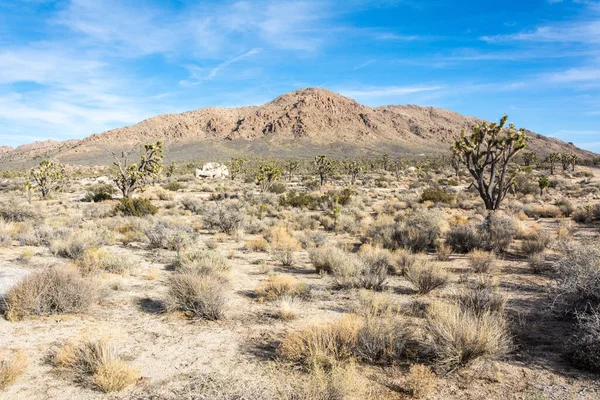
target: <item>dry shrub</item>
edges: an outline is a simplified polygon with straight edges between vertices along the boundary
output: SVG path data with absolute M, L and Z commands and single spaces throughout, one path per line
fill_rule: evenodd
M 365 324 L 358 330 L 356 340 L 356 347 L 354 351 L 357 357 L 364 361 L 371 363 L 376 363 L 389 364 L 399 360 L 405 353 L 408 340 L 412 337 L 410 329 L 404 324 L 396 318 L 369 318 L 365 319 Z
M 561 209 L 555 205 L 548 204 L 536 205 L 531 204 L 523 207 L 523 211 L 528 217 L 536 219 L 543 218 L 557 218 L 562 216 Z
M 550 235 L 545 232 L 537 232 L 529 237 L 523 240 L 521 245 L 521 249 L 524 254 L 528 256 L 541 253 L 550 245 L 551 239 Z
M 363 321 L 355 315 L 344 315 L 341 319 L 331 324 L 320 326 L 314 326 L 295 332 L 288 334 L 284 339 L 278 349 L 278 354 L 283 358 L 287 360 L 299 363 L 310 369 L 326 368 L 330 368 L 341 362 L 348 361 L 353 357 L 356 346 L 357 334 L 360 329 L 363 325 Z
M 133 258 L 128 254 L 117 254 L 101 249 L 92 248 L 85 251 L 82 256 L 75 260 L 75 264 L 83 275 L 93 275 L 102 272 L 106 272 L 118 274 L 124 274 L 140 266 L 140 263 Z
M 461 224 L 462 225 L 457 225 L 451 228 L 446 235 L 446 242 L 452 249 L 455 253 L 465 254 L 475 249 L 482 247 L 482 238 L 477 228 L 473 225 Z
M 568 354 L 575 365 L 584 369 L 594 372 L 600 371 L 600 309 L 594 308 L 585 313 L 578 314 L 576 320 L 575 331 L 570 339 L 568 349 Z
M 12 321 L 19 320 L 32 315 L 40 316 L 44 315 L 85 312 L 96 301 L 97 295 L 95 285 L 81 277 L 77 270 L 51 268 L 41 272 L 29 275 L 10 289 L 3 298 L 3 310 L 6 318 Z
M 387 291 L 381 292 L 373 292 L 364 290 L 359 293 L 359 306 L 356 312 L 367 317 L 376 317 L 385 316 L 389 317 L 392 316 L 398 312 L 400 308 L 391 292 Z
M 436 390 L 438 381 L 437 380 L 437 376 L 433 373 L 429 367 L 421 364 L 416 364 L 410 366 L 407 378 L 407 387 L 413 397 L 418 398 L 422 398 L 432 394 Z
M 106 340 L 90 340 L 79 342 L 67 342 L 61 347 L 55 350 L 52 356 L 52 361 L 55 366 L 72 370 L 79 376 L 91 378 L 92 382 L 105 392 L 112 392 L 119 391 L 130 385 L 136 383 L 139 378 L 139 373 L 137 369 L 126 363 L 120 354 L 116 345 Z
M 51 249 L 53 253 L 61 257 L 72 259 L 76 259 L 82 257 L 85 251 L 98 245 L 99 241 L 95 236 L 89 233 L 81 233 L 81 232 L 62 239 L 53 240 L 51 244 Z
M 325 246 L 313 248 L 309 251 L 309 257 L 317 273 L 327 273 L 332 274 L 334 271 L 343 269 L 343 264 L 350 263 L 350 254 L 339 248 L 332 245 L 325 245 Z
M 283 295 L 276 300 L 275 305 L 277 309 L 276 316 L 280 319 L 288 321 L 296 318 L 299 312 L 302 302 L 297 296 Z
M 28 365 L 28 361 L 23 351 L 15 351 L 7 352 L 9 351 L 0 352 L 0 390 L 4 390 L 16 382 L 16 380 L 26 372 Z
M 473 250 L 469 255 L 469 265 L 474 272 L 479 273 L 488 273 L 492 271 L 495 267 L 496 262 L 496 258 L 493 252 L 489 252 L 478 250 Z
M 212 250 L 193 249 L 180 253 L 176 261 L 173 266 L 174 270 L 178 272 L 202 275 L 219 274 L 223 274 L 229 272 L 231 268 L 230 264 L 221 254 L 216 251 Z
M 170 278 L 168 284 L 167 303 L 169 310 L 176 310 L 184 312 L 188 317 L 193 318 L 211 320 L 218 320 L 224 318 L 226 303 L 223 280 L 210 275 L 199 275 L 195 273 L 178 273 Z
M 268 242 L 263 238 L 257 238 L 259 239 L 247 240 L 245 243 L 245 248 L 252 251 L 257 252 L 264 252 L 268 251 Z
M 361 288 L 377 290 L 382 290 L 387 282 L 388 268 L 387 264 L 382 264 L 375 258 L 368 256 L 350 254 L 345 258 L 343 263 L 339 263 L 336 268 L 332 270 L 332 276 L 333 286 L 338 289 Z
M 299 296 L 304 297 L 308 296 L 310 288 L 305 283 L 300 281 L 292 276 L 288 275 L 272 275 L 260 283 L 256 290 L 256 293 L 260 298 L 268 300 L 275 300 L 285 296 L 297 297 Z
M 600 246 L 591 244 L 577 244 L 566 247 L 564 256 L 559 261 L 554 264 L 554 269 L 557 283 L 556 290 L 556 298 L 555 303 L 563 306 L 565 312 L 569 314 L 575 314 L 579 312 L 584 312 L 590 307 L 596 307 L 600 306 Z
M 448 275 L 439 265 L 426 261 L 422 261 L 413 265 L 413 266 L 406 270 L 405 277 L 417 290 L 421 294 L 426 294 L 435 289 L 440 288 L 446 285 L 449 279 Z
M 474 285 L 470 285 L 456 294 L 455 299 L 457 304 L 462 310 L 471 312 L 478 315 L 486 313 L 503 313 L 506 302 L 505 297 L 500 293 L 497 285 L 490 282 L 483 281 Z
M 193 241 L 193 233 L 190 228 L 174 227 L 163 221 L 158 221 L 153 227 L 144 231 L 145 234 L 148 240 L 149 249 L 162 249 L 180 251 L 190 245 Z
M 534 274 L 540 274 L 548 270 L 549 268 L 546 262 L 546 259 L 543 253 L 533 253 L 528 258 L 528 264 Z
M 283 227 L 273 227 L 270 231 L 270 240 L 271 250 L 275 258 L 285 266 L 291 266 L 294 262 L 294 253 L 301 250 L 301 244 Z
M 484 238 L 484 248 L 487 250 L 501 252 L 506 250 L 513 241 L 517 234 L 517 227 L 513 219 L 499 213 L 491 212 L 482 223 L 480 227 L 480 231 Z
M 391 249 L 406 248 L 416 252 L 424 251 L 433 246 L 439 237 L 442 227 L 445 222 L 445 217 L 442 211 L 434 210 L 429 210 L 427 211 L 415 211 L 407 215 L 398 222 L 388 217 L 380 218 L 371 224 L 367 232 L 367 237 L 384 248 Z
M 237 200 L 226 201 L 207 202 L 203 210 L 202 218 L 206 227 L 210 229 L 217 229 L 224 233 L 231 234 L 238 230 L 242 229 L 244 226 L 246 216 L 245 205 Z
M 451 255 L 452 255 L 453 250 L 451 246 L 440 241 L 436 244 L 436 257 L 438 261 L 447 261 L 449 260 Z
M 573 213 L 572 217 L 574 221 L 581 223 L 589 223 L 600 219 L 600 203 L 595 205 L 587 205 L 579 208 Z
M 354 363 L 350 362 L 341 365 L 335 365 L 329 369 L 324 369 L 320 368 L 311 370 L 308 374 L 298 375 L 284 379 L 278 379 L 278 394 L 277 399 L 286 400 L 323 400 L 346 399 L 359 399 L 368 398 L 369 385 L 368 381 L 361 377 L 356 369 Z
M 441 303 L 431 304 L 427 317 L 425 328 L 431 340 L 429 344 L 436 358 L 437 364 L 442 368 L 448 370 L 464 366 L 481 359 L 493 359 L 505 355 L 511 348 L 511 341 L 505 319 L 501 314 L 485 312 L 480 314 L 475 314 L 456 305 Z

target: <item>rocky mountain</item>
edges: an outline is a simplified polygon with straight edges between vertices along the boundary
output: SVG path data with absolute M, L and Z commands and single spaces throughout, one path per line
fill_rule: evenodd
M 324 89 L 307 88 L 285 94 L 264 105 L 236 108 L 206 108 L 179 114 L 166 114 L 145 120 L 135 125 L 92 135 L 85 139 L 63 142 L 47 141 L 0 152 L 0 162 L 5 165 L 31 162 L 48 157 L 56 158 L 64 162 L 88 165 L 107 162 L 111 151 L 135 148 L 152 141 L 161 140 L 165 143 L 167 160 L 180 160 L 200 158 L 223 159 L 234 155 L 292 157 L 301 157 L 324 153 L 336 156 L 380 154 L 384 152 L 400 155 L 437 154 L 446 152 L 463 129 L 469 130 L 480 119 L 437 108 L 411 105 L 372 107 L 362 105 L 351 99 Z M 529 131 L 528 148 L 542 154 L 553 152 L 573 151 L 583 158 L 592 157 L 593 153 L 579 149 L 570 144 Z

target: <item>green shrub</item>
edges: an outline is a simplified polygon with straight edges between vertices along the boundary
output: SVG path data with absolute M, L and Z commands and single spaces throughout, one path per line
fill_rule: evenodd
M 94 185 L 88 189 L 83 201 L 90 202 L 100 202 L 112 199 L 112 195 L 117 192 L 113 185 L 106 183 Z
M 287 192 L 284 196 L 280 197 L 279 202 L 281 206 L 288 207 L 303 208 L 314 209 L 316 206 L 317 198 L 305 192 L 299 192 L 294 190 Z
M 163 185 L 163 188 L 170 191 L 176 192 L 184 188 L 184 185 L 177 181 L 173 181 Z
M 439 202 L 444 203 L 452 203 L 455 199 L 454 195 L 447 192 L 440 188 L 428 188 L 423 191 L 421 198 L 421 202 L 429 201 L 437 203 Z
M 158 208 L 152 204 L 150 200 L 143 198 L 137 198 L 133 199 L 129 198 L 123 198 L 117 203 L 113 209 L 113 214 L 118 215 L 131 216 L 140 217 L 148 215 L 154 215 L 158 212 Z

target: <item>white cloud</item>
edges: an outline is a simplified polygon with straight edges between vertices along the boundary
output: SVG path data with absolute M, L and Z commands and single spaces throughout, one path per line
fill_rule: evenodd
M 435 91 L 443 89 L 445 86 L 435 85 L 429 86 L 397 86 L 375 87 L 371 87 L 355 89 L 339 89 L 339 91 L 342 95 L 350 97 L 375 97 L 398 96 L 403 96 L 423 92 Z
M 563 71 L 547 75 L 546 76 L 547 80 L 552 82 L 563 83 L 569 83 L 591 81 L 600 82 L 600 68 L 596 67 L 584 67 L 582 68 L 573 68 Z
M 200 68 L 194 65 L 190 65 L 186 67 L 190 71 L 191 75 L 191 80 L 186 80 L 180 81 L 180 84 L 185 85 L 196 85 L 206 81 L 214 79 L 220 72 L 231 65 L 248 58 L 256 55 L 261 52 L 261 48 L 256 48 L 235 57 L 229 59 L 210 69 L 207 74 L 205 68 Z

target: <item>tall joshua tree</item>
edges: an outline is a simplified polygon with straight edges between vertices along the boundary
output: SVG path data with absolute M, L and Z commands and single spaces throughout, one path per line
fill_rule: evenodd
M 512 123 L 506 128 L 508 116 L 504 115 L 499 122 L 489 124 L 485 122 L 481 125 L 476 125 L 472 128 L 472 132 L 468 137 L 463 129 L 461 138 L 452 147 L 452 151 L 468 169 L 474 180 L 474 185 L 485 204 L 486 210 L 493 211 L 498 209 L 514 182 L 518 171 L 512 161 L 517 154 L 526 146 L 525 141 L 526 137 L 524 128 L 517 130 Z
M 144 153 L 141 155 L 139 164 L 129 162 L 130 152 L 122 152 L 120 159 L 113 153 L 115 160 L 114 164 L 117 168 L 117 172 L 114 174 L 113 179 L 117 187 L 122 193 L 124 198 L 128 198 L 138 189 L 142 190 L 148 185 L 150 180 L 158 176 L 162 170 L 163 150 L 162 142 L 158 141 L 153 144 L 146 144 Z
M 39 165 L 31 170 L 30 173 L 29 190 L 33 187 L 32 181 L 39 189 L 44 200 L 52 191 L 61 189 L 63 179 L 65 178 L 65 169 L 63 165 L 58 162 L 47 160 L 43 160 Z

